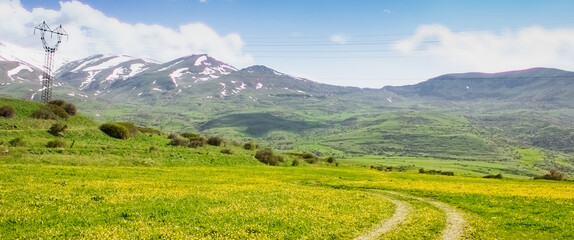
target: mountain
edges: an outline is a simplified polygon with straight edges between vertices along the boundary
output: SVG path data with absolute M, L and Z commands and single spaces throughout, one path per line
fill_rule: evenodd
M 138 74 L 158 64 L 150 60 L 138 59 L 126 55 L 118 56 L 108 56 L 100 54 L 67 63 L 58 69 L 55 73 L 55 79 L 63 82 L 82 92 L 89 93 L 95 95 L 107 90 L 117 81 L 125 80 Z
M 260 65 L 239 69 L 206 55 L 202 54 L 182 57 L 164 63 L 128 56 L 96 55 L 66 63 L 55 72 L 54 97 L 74 102 L 82 112 L 99 121 L 127 121 L 175 132 L 188 131 L 214 136 L 220 135 L 233 139 L 256 139 L 261 145 L 283 150 L 306 151 L 321 155 L 371 154 L 389 156 L 420 156 L 447 159 L 468 159 L 484 161 L 509 161 L 517 156 L 514 150 L 518 147 L 533 147 L 548 150 L 551 157 L 543 159 L 544 166 L 561 167 L 558 163 L 574 157 L 574 127 L 571 120 L 574 116 L 573 88 L 574 73 L 555 69 L 540 68 L 492 74 L 476 73 L 446 74 L 415 85 L 377 89 L 366 89 L 328 85 L 297 77 Z M 41 70 L 27 58 L 9 45 L 0 50 L 0 94 L 15 97 L 33 99 L 41 86 Z
M 455 101 L 499 100 L 504 101 L 538 103 L 542 103 L 574 107 L 574 100 L 570 97 L 574 95 L 574 72 L 570 72 L 557 69 L 545 68 L 534 68 L 523 70 L 490 74 L 480 73 L 449 74 L 437 77 L 415 85 L 396 87 L 384 87 L 388 90 L 407 97 L 416 97 L 440 99 Z

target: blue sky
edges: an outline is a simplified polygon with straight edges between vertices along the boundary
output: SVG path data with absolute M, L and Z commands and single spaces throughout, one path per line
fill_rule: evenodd
M 27 22 L 22 28 L 28 27 L 43 17 L 64 25 L 70 34 L 70 41 L 63 54 L 84 56 L 102 51 L 166 61 L 184 55 L 206 53 L 240 68 L 252 65 L 265 65 L 282 72 L 329 84 L 378 88 L 388 85 L 414 84 L 445 73 L 474 71 L 489 72 L 507 71 L 535 67 L 554 67 L 574 71 L 574 1 L 534 0 L 513 1 L 391 0 L 354 1 L 350 0 L 291 0 L 287 1 L 225 0 L 157 0 L 153 1 L 131 0 L 83 0 L 78 2 L 43 0 L 0 0 L 0 8 L 22 9 L 14 12 L 13 21 L 24 18 Z M 27 35 L 15 35 L 18 29 L 8 30 L 0 40 L 12 42 L 24 39 Z M 33 42 L 26 40 L 23 47 L 33 47 Z M 173 37 L 182 42 L 173 42 Z

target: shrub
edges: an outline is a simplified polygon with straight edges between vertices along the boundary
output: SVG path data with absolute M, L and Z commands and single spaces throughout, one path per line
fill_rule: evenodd
M 201 138 L 199 139 L 191 140 L 189 144 L 189 147 L 193 148 L 202 147 L 206 144 L 206 140 L 205 138 Z
M 15 138 L 9 141 L 8 144 L 13 147 L 21 147 L 26 145 L 23 139 L 24 138 L 18 137 L 16 138 Z
M 454 172 L 450 171 L 432 170 L 426 170 L 422 168 L 420 170 L 419 168 L 419 173 L 424 174 L 440 175 L 453 176 L 454 176 Z
M 503 178 L 502 174 L 498 173 L 500 174 L 489 174 L 483 177 L 484 178 L 500 179 L 504 179 Z
M 68 115 L 72 116 L 76 115 L 77 111 L 76 106 L 72 104 L 65 101 L 66 100 L 56 99 L 58 100 L 53 100 L 47 103 L 50 105 L 58 106 L 59 107 L 63 109 Z
M 559 181 L 566 180 L 566 177 L 564 173 L 555 168 L 552 168 L 545 174 L 541 176 L 537 176 L 533 179 L 542 179 L 551 180 L 555 180 Z
M 229 148 L 225 148 L 220 151 L 220 152 L 224 154 L 227 154 L 232 155 L 233 153 L 231 149 Z
M 201 135 L 195 133 L 189 132 L 185 132 L 180 134 L 181 136 L 190 140 L 194 140 L 202 137 L 201 136 Z
M 181 136 L 175 133 L 171 133 L 168 135 L 168 139 L 174 139 L 179 137 Z
M 251 141 L 248 142 L 243 145 L 243 147 L 244 149 L 249 150 L 255 150 L 257 148 L 257 144 L 255 142 Z
M 220 137 L 214 136 L 216 137 L 211 137 L 207 140 L 207 144 L 214 146 L 220 146 L 224 143 L 224 139 Z
M 172 139 L 171 138 L 170 145 L 175 146 L 186 146 L 186 147 L 190 145 L 190 140 L 182 137 L 177 137 Z
M 331 164 L 335 164 L 337 161 L 335 157 L 332 156 L 327 158 L 327 162 Z
M 50 111 L 51 110 L 44 108 L 42 108 L 34 112 L 31 116 L 32 118 L 39 119 L 55 119 L 56 117 L 56 115 Z
M 100 130 L 109 136 L 114 138 L 121 139 L 127 139 L 130 137 L 130 133 L 128 129 L 124 126 L 116 123 L 110 122 L 102 124 L 99 128 Z
M 294 159 L 291 165 L 294 166 L 299 166 L 300 164 L 300 160 L 298 159 Z
M 15 114 L 15 109 L 11 106 L 6 105 L 1 107 L 0 108 L 0 117 L 8 118 L 12 118 Z
M 130 122 L 117 122 L 117 124 L 124 126 L 129 132 L 130 133 L 130 137 L 133 136 L 137 135 L 139 131 L 137 126 L 134 123 Z
M 284 161 L 282 156 L 276 155 L 273 151 L 272 149 L 266 148 L 267 149 L 260 150 L 256 152 L 255 157 L 257 159 L 261 162 L 268 165 L 275 166 Z
M 67 129 L 67 125 L 62 123 L 55 123 L 53 124 L 52 124 L 48 131 L 48 132 L 54 136 L 59 136 Z
M 56 140 L 50 141 L 46 144 L 46 147 L 51 148 L 63 148 L 67 145 L 66 144 L 63 140 L 57 139 Z
M 306 152 L 302 154 L 302 158 L 308 163 L 311 164 L 315 164 L 319 162 L 319 158 L 314 154 L 312 153 Z

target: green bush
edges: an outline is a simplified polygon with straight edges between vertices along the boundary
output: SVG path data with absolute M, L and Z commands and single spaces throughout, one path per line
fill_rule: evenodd
M 291 165 L 294 166 L 299 166 L 300 164 L 300 160 L 299 159 L 295 159 L 293 160 Z
M 16 138 L 15 138 L 9 141 L 8 144 L 13 147 L 22 147 L 26 145 L 26 144 L 22 137 L 18 137 Z
M 231 149 L 229 148 L 225 148 L 220 151 L 220 152 L 224 154 L 227 154 L 232 155 L 233 153 Z
M 59 107 L 65 111 L 68 115 L 72 116 L 76 115 L 77 111 L 77 110 L 76 106 L 72 104 L 65 101 L 66 100 L 56 99 L 58 100 L 53 100 L 47 103 L 50 105 L 58 106 Z
M 190 145 L 190 140 L 182 137 L 175 137 L 177 138 L 172 138 L 170 142 L 170 145 L 175 146 L 186 146 L 186 147 Z
M 311 164 L 315 164 L 319 162 L 319 158 L 314 154 L 309 152 L 306 152 L 302 154 L 302 158 L 308 163 Z
M 539 179 L 554 180 L 559 181 L 566 180 L 566 175 L 562 172 L 555 168 L 552 168 L 545 174 L 541 176 L 537 176 L 533 178 L 535 179 Z
M 206 143 L 207 140 L 204 138 L 198 138 L 200 139 L 191 140 L 189 144 L 189 147 L 194 148 L 203 147 Z
M 489 174 L 483 177 L 484 178 L 500 179 L 504 179 L 503 178 L 502 174 L 498 173 L 500 174 Z
M 255 157 L 257 159 L 261 162 L 268 165 L 274 166 L 278 165 L 282 162 L 284 161 L 282 156 L 275 154 L 272 149 L 266 148 L 267 149 L 260 150 L 256 152 Z
M 6 105 L 1 107 L 0 108 L 0 117 L 8 118 L 12 118 L 15 114 L 15 110 L 12 106 Z
M 52 124 L 48 131 L 48 132 L 54 136 L 59 136 L 67 129 L 67 125 L 62 123 L 55 123 L 53 124 Z
M 244 149 L 249 150 L 253 150 L 257 149 L 257 143 L 253 141 L 248 141 L 250 142 L 245 143 L 243 146 Z
M 220 137 L 214 136 L 215 137 L 211 137 L 207 140 L 207 144 L 214 146 L 219 146 L 223 145 L 224 141 L 224 139 Z
M 50 111 L 51 110 L 44 108 L 42 108 L 34 112 L 31 116 L 32 118 L 39 119 L 55 119 L 56 117 L 56 115 Z
M 180 134 L 181 136 L 190 140 L 193 140 L 201 138 L 201 135 L 199 134 L 194 133 L 190 132 L 185 132 Z
M 130 132 L 130 137 L 135 136 L 137 135 L 139 131 L 139 127 L 134 124 L 135 123 L 129 122 L 115 122 L 118 124 L 124 126 L 127 130 L 128 128 L 129 134 Z
M 63 148 L 67 145 L 66 144 L 63 140 L 57 139 L 56 140 L 50 141 L 46 144 L 46 147 L 51 148 Z
M 331 164 L 335 164 L 337 161 L 335 157 L 332 156 L 327 158 L 327 162 Z
M 128 129 L 124 126 L 123 125 L 111 122 L 110 122 L 102 124 L 99 128 L 100 130 L 109 136 L 114 138 L 121 139 L 126 139 L 130 138 L 130 133 Z
M 450 176 L 454 176 L 454 172 L 450 171 L 432 170 L 426 170 L 422 168 L 420 170 L 419 168 L 419 173 L 423 174 L 440 175 Z

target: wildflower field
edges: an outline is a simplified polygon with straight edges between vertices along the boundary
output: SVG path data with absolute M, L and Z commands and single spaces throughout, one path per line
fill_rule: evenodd
M 414 173 L 389 173 L 357 168 L 310 167 L 223 166 L 165 167 L 59 166 L 36 164 L 2 164 L 0 170 L 0 239 L 60 239 L 64 238 L 107 239 L 183 239 L 351 239 L 371 230 L 378 223 L 390 218 L 396 210 L 390 199 L 406 202 L 411 210 L 406 219 L 397 227 L 380 237 L 387 239 L 439 238 L 446 224 L 445 213 L 435 206 L 415 198 L 391 194 L 395 192 L 443 202 L 461 210 L 466 221 L 461 236 L 465 239 L 571 239 L 574 235 L 574 185 L 570 182 L 557 182 L 522 180 L 497 180 L 467 177 L 427 176 Z
M 469 167 L 472 163 L 423 159 L 343 159 L 312 163 L 292 158 L 309 154 L 287 154 L 279 166 L 266 166 L 254 157 L 256 149 L 247 149 L 240 144 L 228 142 L 219 146 L 206 145 L 199 147 L 174 146 L 165 133 L 145 132 L 125 140 L 112 138 L 98 130 L 98 125 L 86 117 L 75 116 L 64 119 L 41 120 L 28 117 L 42 105 L 16 100 L 0 99 L 18 110 L 13 118 L 0 118 L 0 239 L 574 239 L 574 181 L 535 180 L 525 177 L 494 179 L 483 178 L 483 171 L 504 166 L 500 164 L 479 164 Z M 381 162 L 398 165 L 409 163 L 426 167 L 439 165 L 457 172 L 453 176 L 421 174 L 416 168 L 403 171 L 380 171 L 366 166 Z M 67 126 L 65 132 L 57 137 L 47 131 L 58 122 Z M 63 143 L 56 148 L 47 144 L 55 141 Z

